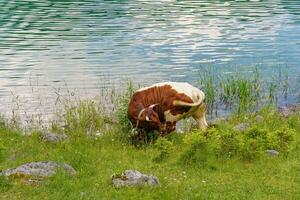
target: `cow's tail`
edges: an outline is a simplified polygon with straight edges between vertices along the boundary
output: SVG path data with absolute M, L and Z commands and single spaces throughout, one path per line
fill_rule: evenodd
M 197 98 L 198 100 L 196 102 L 192 103 L 188 103 L 183 101 L 177 100 L 176 99 L 173 103 L 174 106 L 184 106 L 195 107 L 199 106 L 204 102 L 205 96 L 203 92 L 201 90 L 200 93 L 197 94 Z

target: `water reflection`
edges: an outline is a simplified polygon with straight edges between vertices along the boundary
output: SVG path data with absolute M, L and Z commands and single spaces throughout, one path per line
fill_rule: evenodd
M 291 85 L 296 81 L 300 73 L 299 63 L 300 59 L 300 24 L 300 2 L 291 0 L 241 1 L 202 0 L 198 1 L 175 1 L 171 0 L 159 1 L 140 0 L 136 1 L 120 1 L 89 0 L 73 2 L 59 0 L 37 1 L 27 0 L 23 1 L 11 0 L 1 0 L 0 5 L 0 39 L 0 97 L 3 102 L 10 103 L 11 91 L 34 102 L 40 94 L 50 98 L 54 88 L 65 87 L 66 82 L 70 88 L 81 89 L 92 96 L 98 93 L 100 87 L 113 87 L 130 79 L 142 84 L 148 84 L 158 81 L 166 80 L 195 82 L 203 66 L 211 65 L 221 71 L 228 72 L 235 70 L 235 66 L 250 66 L 259 64 L 266 73 L 278 65 L 286 66 L 290 76 Z M 32 92 L 32 85 L 39 87 L 38 91 Z M 7 110 L 7 105 L 1 105 L 0 110 Z

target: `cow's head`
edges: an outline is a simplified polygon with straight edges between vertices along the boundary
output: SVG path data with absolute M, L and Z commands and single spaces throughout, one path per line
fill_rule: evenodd
M 159 104 L 153 104 L 148 107 L 144 108 L 141 112 L 139 117 L 138 118 L 138 119 L 141 123 L 146 124 L 150 127 L 152 127 L 156 129 L 156 130 L 160 130 L 162 126 L 162 124 L 159 118 L 158 112 L 154 111 L 154 107 L 158 105 Z

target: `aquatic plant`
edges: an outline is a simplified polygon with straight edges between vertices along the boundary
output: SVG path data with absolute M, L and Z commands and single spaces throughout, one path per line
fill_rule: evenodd
M 234 72 L 228 75 L 225 75 L 220 72 L 214 71 L 213 68 L 203 69 L 203 71 L 199 77 L 199 81 L 201 88 L 205 93 L 206 97 L 205 101 L 208 107 L 207 115 L 212 116 L 214 112 L 217 117 L 217 109 L 224 106 L 227 111 L 239 114 L 243 114 L 247 112 L 257 110 L 264 105 L 276 105 L 278 102 L 278 95 L 281 89 L 285 100 L 287 99 L 289 87 L 288 76 L 287 72 L 282 79 L 282 74 L 277 75 L 274 73 L 271 80 L 262 80 L 259 68 L 256 65 L 251 72 L 247 72 L 247 74 L 243 75 L 239 72 Z
M 207 111 L 208 114 L 212 115 L 214 109 L 217 113 L 218 97 L 217 80 L 217 76 L 213 73 L 212 69 L 206 69 L 208 70 L 204 70 L 200 75 L 200 79 L 198 82 L 201 86 L 201 87 L 205 94 L 205 100 Z

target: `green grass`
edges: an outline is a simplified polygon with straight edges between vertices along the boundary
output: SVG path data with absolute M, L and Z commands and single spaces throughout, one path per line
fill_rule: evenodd
M 206 132 L 195 130 L 185 134 L 174 133 L 165 138 L 160 139 L 154 144 L 150 144 L 137 148 L 133 146 L 125 140 L 120 140 L 120 134 L 128 134 L 115 123 L 101 136 L 85 135 L 87 125 L 79 120 L 87 121 L 85 117 L 71 118 L 72 124 L 80 125 L 78 134 L 69 134 L 69 139 L 57 144 L 42 142 L 36 132 L 31 135 L 22 135 L 21 131 L 13 129 L 0 122 L 0 169 L 12 168 L 27 162 L 40 161 L 49 161 L 64 162 L 73 166 L 78 173 L 73 177 L 60 173 L 36 185 L 25 185 L 21 180 L 0 178 L 0 199 L 137 199 L 300 199 L 300 161 L 299 157 L 300 151 L 299 139 L 300 129 L 300 116 L 296 115 L 286 118 L 280 117 L 277 112 L 269 108 L 264 108 L 257 114 L 238 115 L 220 122 Z M 135 168 L 141 172 L 156 175 L 161 181 L 161 187 L 127 188 L 115 189 L 111 183 L 111 175 Z M 278 157 L 269 157 L 262 153 L 269 143 L 281 153 Z M 249 123 L 249 128 L 243 133 L 236 132 L 233 127 L 242 122 Z M 250 137 L 252 142 L 261 142 L 256 146 L 247 145 Z M 257 122 L 256 118 L 258 114 L 263 117 L 263 121 Z M 264 134 L 274 136 L 267 140 Z M 276 135 L 283 136 L 272 141 Z M 86 109 L 90 112 L 94 114 L 94 109 Z M 277 130 L 289 130 L 281 133 Z

